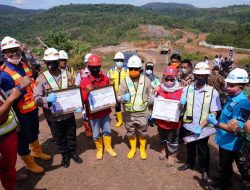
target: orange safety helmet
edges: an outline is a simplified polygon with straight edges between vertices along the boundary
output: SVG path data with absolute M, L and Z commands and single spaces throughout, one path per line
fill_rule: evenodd
M 166 76 L 171 76 L 175 77 L 178 76 L 178 72 L 177 68 L 171 65 L 169 66 L 167 66 L 164 70 L 163 75 Z
M 88 65 L 91 66 L 95 66 L 93 67 L 97 66 L 95 67 L 100 66 L 102 65 L 102 62 L 99 56 L 95 54 L 91 55 L 88 59 Z

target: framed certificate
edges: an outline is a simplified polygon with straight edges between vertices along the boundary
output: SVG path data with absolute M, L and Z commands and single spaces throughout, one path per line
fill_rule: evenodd
M 177 122 L 179 121 L 180 111 L 179 104 L 180 106 L 180 101 L 172 100 L 168 99 L 164 99 L 160 97 L 156 97 L 158 98 L 155 98 L 153 108 L 152 116 L 153 118 L 168 121 Z
M 117 103 L 116 94 L 114 90 L 113 84 L 108 86 L 99 88 L 92 90 L 89 94 L 88 99 L 89 105 L 89 109 L 90 113 L 94 113 L 99 111 L 104 110 L 113 106 Z
M 69 113 L 73 113 L 77 108 L 83 108 L 83 104 L 82 100 L 81 91 L 79 87 L 73 87 L 71 88 L 54 91 L 51 92 L 56 93 L 57 99 L 52 105 L 51 108 L 52 115 L 60 115 Z

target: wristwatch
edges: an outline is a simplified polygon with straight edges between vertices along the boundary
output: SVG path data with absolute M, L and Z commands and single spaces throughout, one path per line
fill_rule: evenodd
M 237 136 L 239 136 L 241 129 L 242 128 L 238 127 L 234 130 L 234 135 Z

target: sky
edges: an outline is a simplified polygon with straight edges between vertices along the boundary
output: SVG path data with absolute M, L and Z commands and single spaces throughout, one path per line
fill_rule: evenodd
M 139 6 L 152 2 L 169 2 L 182 3 L 186 3 L 191 4 L 197 7 L 203 8 L 214 7 L 222 7 L 237 4 L 246 4 L 250 5 L 250 0 L 0 0 L 0 4 L 8 5 L 17 7 L 25 9 L 47 9 L 57 5 L 69 4 L 71 3 L 75 4 L 79 3 L 86 4 L 90 3 L 94 4 L 101 3 L 125 4 L 130 4 L 134 5 Z

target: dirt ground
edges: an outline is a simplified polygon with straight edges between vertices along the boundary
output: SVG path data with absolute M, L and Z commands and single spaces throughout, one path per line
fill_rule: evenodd
M 39 164 L 45 168 L 45 173 L 37 175 L 29 172 L 23 167 L 22 161 L 18 157 L 17 166 L 17 171 L 27 173 L 30 178 L 26 181 L 18 183 L 18 190 L 75 190 L 92 189 L 96 190 L 103 189 L 115 190 L 139 189 L 148 190 L 155 189 L 159 190 L 166 189 L 198 190 L 207 189 L 205 184 L 200 180 L 200 174 L 197 169 L 183 172 L 178 171 L 176 167 L 180 166 L 185 159 L 185 149 L 184 145 L 180 145 L 179 156 L 180 163 L 171 168 L 167 168 L 164 161 L 158 160 L 158 152 L 159 144 L 156 127 L 147 130 L 149 135 L 148 139 L 147 152 L 148 156 L 147 160 L 140 160 L 138 150 L 134 159 L 129 160 L 125 157 L 129 149 L 124 126 L 117 128 L 114 127 L 114 118 L 111 124 L 114 149 L 118 153 L 118 157 L 114 158 L 105 153 L 102 160 L 96 160 L 95 157 L 96 150 L 92 139 L 86 138 L 83 127 L 81 127 L 81 116 L 76 115 L 76 121 L 78 126 L 77 131 L 77 142 L 78 146 L 77 151 L 83 160 L 82 164 L 77 164 L 72 161 L 70 167 L 66 169 L 60 166 L 61 157 L 56 148 L 55 144 L 51 142 L 51 136 L 45 120 L 40 110 L 40 134 L 39 138 L 46 153 L 52 155 L 52 161 L 44 161 L 36 160 Z M 211 162 L 211 176 L 217 176 L 218 156 L 218 148 L 213 144 L 211 136 L 210 140 Z M 231 188 L 234 190 L 239 189 L 239 182 L 240 178 L 236 170 L 233 178 L 234 186 Z

